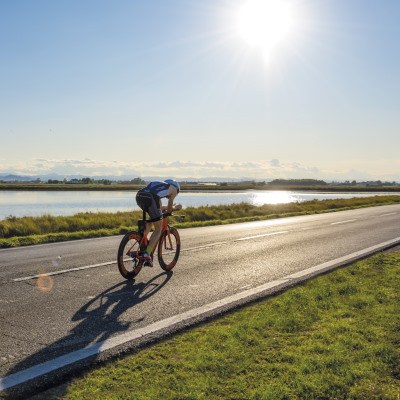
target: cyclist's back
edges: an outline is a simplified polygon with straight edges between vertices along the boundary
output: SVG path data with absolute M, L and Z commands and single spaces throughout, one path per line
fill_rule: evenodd
M 155 196 L 157 196 L 159 199 L 167 197 L 170 193 L 169 189 L 171 185 L 167 183 L 162 181 L 154 181 L 150 183 L 147 186 L 141 190 L 145 191 L 143 192 L 148 192 Z

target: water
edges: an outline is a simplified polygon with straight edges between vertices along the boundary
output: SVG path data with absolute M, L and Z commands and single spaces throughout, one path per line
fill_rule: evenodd
M 12 215 L 17 217 L 24 216 L 37 216 L 45 214 L 58 215 L 71 215 L 81 212 L 106 212 L 127 211 L 138 209 L 135 200 L 136 192 L 130 191 L 0 191 L 0 220 Z M 278 204 L 294 202 L 301 202 L 316 199 L 320 200 L 327 199 L 362 197 L 368 197 L 374 195 L 389 195 L 394 193 L 358 193 L 354 192 L 344 193 L 303 192 L 289 191 L 250 191 L 230 192 L 223 191 L 215 192 L 191 192 L 179 194 L 177 201 L 184 206 L 222 205 L 244 202 L 256 205 L 269 204 Z

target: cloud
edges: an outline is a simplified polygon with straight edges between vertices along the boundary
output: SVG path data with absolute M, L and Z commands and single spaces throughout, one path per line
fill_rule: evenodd
M 280 161 L 277 159 L 272 159 L 270 162 L 271 167 L 280 167 Z
M 93 176 L 125 176 L 138 177 L 153 176 L 182 178 L 205 178 L 209 177 L 270 180 L 278 178 L 295 179 L 309 178 L 331 180 L 374 180 L 378 179 L 385 180 L 399 180 L 399 177 L 389 173 L 379 176 L 371 175 L 363 171 L 349 170 L 323 170 L 315 166 L 306 165 L 296 162 L 284 162 L 277 159 L 267 160 L 235 162 L 209 161 L 182 161 L 148 162 L 141 163 L 97 160 L 86 158 L 81 160 L 77 159 L 46 159 L 40 158 L 26 162 L 6 165 L 3 161 L 0 165 L 0 174 L 39 175 L 53 175 L 66 176 L 76 175 Z

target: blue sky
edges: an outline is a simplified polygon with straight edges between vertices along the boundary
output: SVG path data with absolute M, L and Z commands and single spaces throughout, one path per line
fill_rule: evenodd
M 96 175 L 112 174 L 153 175 L 181 177 L 248 177 L 264 179 L 283 178 L 362 179 L 400 180 L 400 74 L 400 2 L 396 0 L 284 0 L 295 4 L 295 27 L 265 60 L 259 49 L 251 46 L 239 37 L 234 20 L 244 0 L 159 0 L 139 1 L 71 0 L 49 1 L 0 0 L 0 173 L 40 174 L 45 173 Z

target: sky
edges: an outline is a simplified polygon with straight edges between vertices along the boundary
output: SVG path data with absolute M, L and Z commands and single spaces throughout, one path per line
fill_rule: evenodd
M 310 178 L 332 180 L 400 180 L 400 2 L 395 0 L 96 0 L 0 0 L 0 174 L 15 173 L 26 175 L 48 174 L 98 176 L 102 175 L 161 176 L 179 178 L 201 178 L 210 177 L 268 179 L 283 178 Z M 242 23 L 248 1 L 258 4 L 257 19 Z M 265 3 L 283 4 L 290 13 L 290 23 L 271 7 L 265 15 Z M 272 43 L 270 39 L 280 31 L 280 36 Z M 261 19 L 261 31 L 254 30 Z

